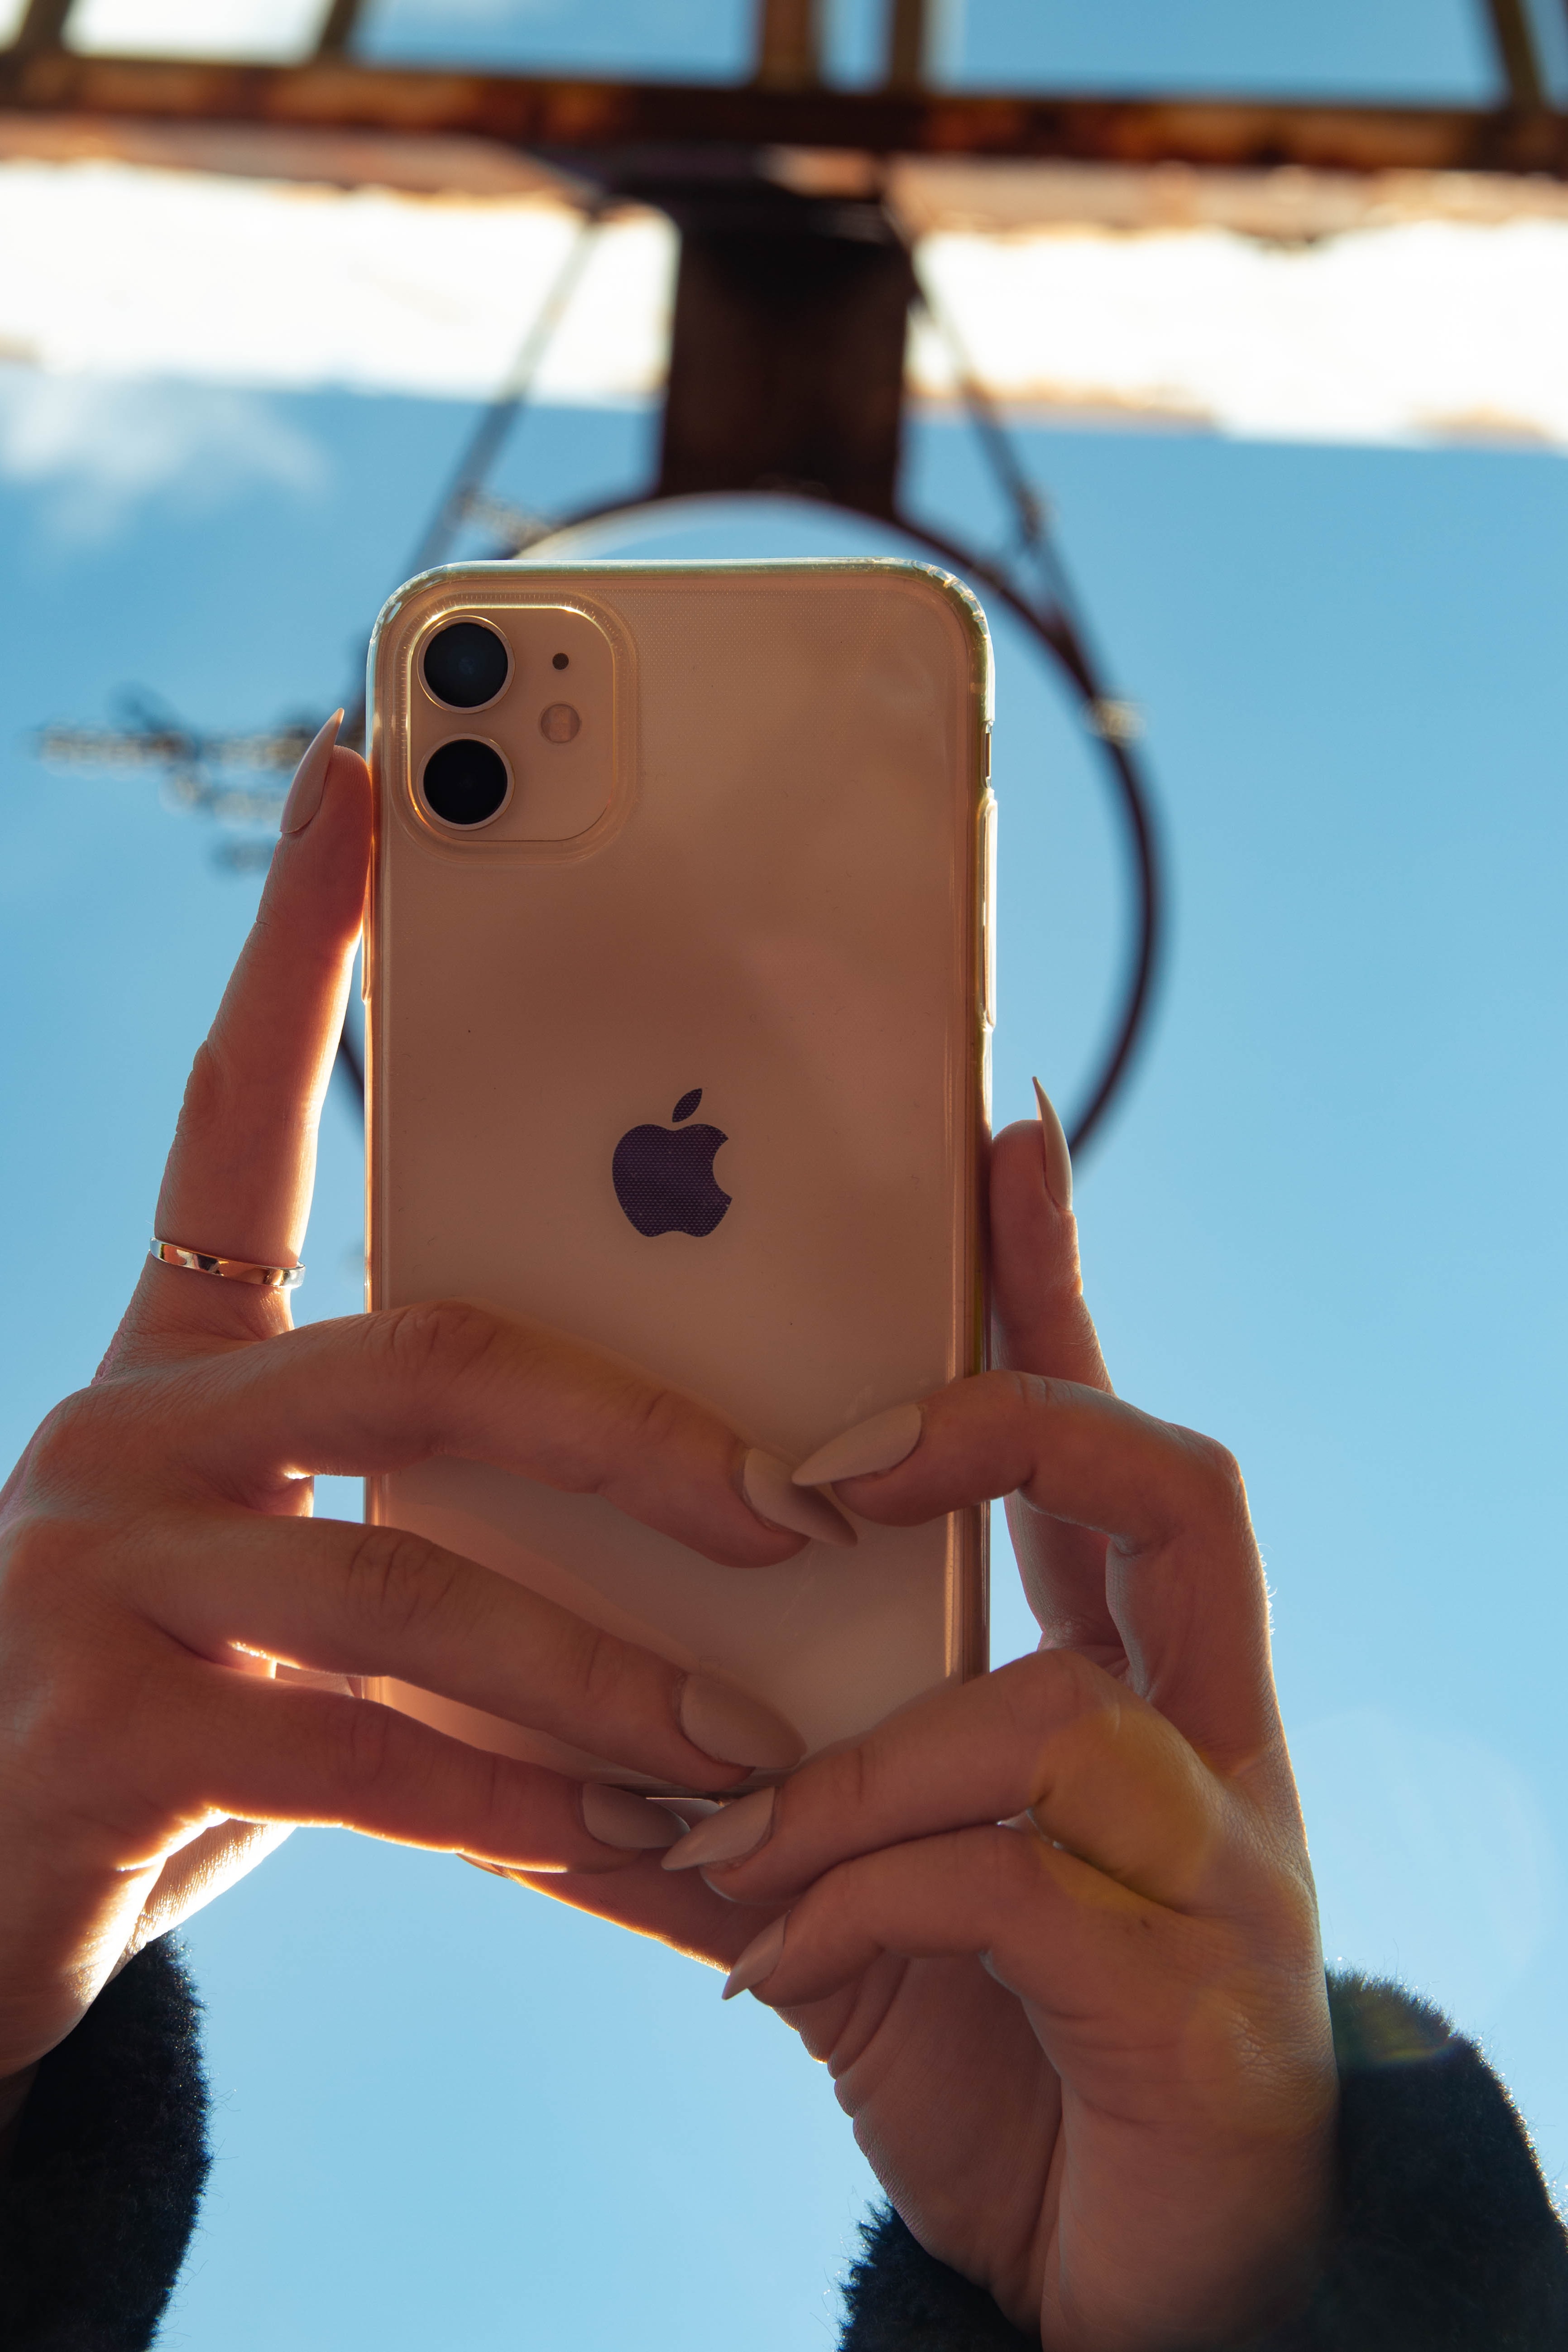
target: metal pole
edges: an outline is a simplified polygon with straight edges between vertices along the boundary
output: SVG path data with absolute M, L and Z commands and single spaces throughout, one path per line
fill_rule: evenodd
M 363 10 L 364 0 L 332 0 L 318 37 L 316 54 L 324 58 L 342 56 L 349 49 L 360 17 Z
M 888 22 L 887 65 L 884 86 L 891 91 L 912 92 L 923 88 L 930 68 L 931 0 L 890 0 Z
M 760 87 L 781 89 L 805 89 L 817 85 L 821 79 L 821 0 L 761 0 L 755 80 Z
M 1546 103 L 1543 79 L 1524 0 L 1486 0 L 1495 46 L 1512 104 L 1522 109 L 1540 109 Z
M 73 0 L 30 0 L 10 47 L 14 56 L 29 56 L 60 48 Z

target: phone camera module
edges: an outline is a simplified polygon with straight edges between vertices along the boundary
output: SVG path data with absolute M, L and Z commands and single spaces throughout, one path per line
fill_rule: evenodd
M 511 783 L 505 761 L 492 746 L 474 739 L 458 739 L 440 746 L 426 761 L 422 780 L 423 796 L 431 812 L 448 825 L 463 827 L 481 826 L 499 814 L 508 798 Z
M 426 685 L 435 698 L 449 707 L 465 709 L 477 709 L 494 700 L 504 688 L 510 667 L 507 644 L 492 628 L 474 621 L 458 621 L 434 634 L 425 647 L 422 665 Z

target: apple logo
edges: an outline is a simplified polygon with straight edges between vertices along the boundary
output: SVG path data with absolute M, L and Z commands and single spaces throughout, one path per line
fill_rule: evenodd
M 701 1102 L 701 1088 L 686 1093 L 674 1107 L 670 1129 L 645 1123 L 626 1132 L 616 1148 L 612 1171 L 616 1198 L 634 1229 L 647 1237 L 676 1230 L 699 1238 L 712 1233 L 726 1213 L 732 1199 L 716 1182 L 712 1164 L 718 1149 L 728 1139 L 723 1132 L 711 1125 L 682 1126 Z

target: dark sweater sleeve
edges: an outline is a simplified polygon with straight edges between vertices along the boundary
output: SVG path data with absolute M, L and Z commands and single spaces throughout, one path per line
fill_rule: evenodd
M 208 2100 L 198 2041 L 199 2007 L 178 1948 L 166 1938 L 149 1945 L 107 1986 L 72 2034 L 42 2062 L 21 2116 L 9 2167 L 0 2173 L 0 2344 L 6 2352 L 145 2352 L 167 2305 L 192 2233 L 210 2160 L 206 2137 Z
M 1340 2218 L 1312 2304 L 1296 2319 L 1247 2347 L 1214 2347 L 1214 2352 L 1568 2352 L 1568 2240 L 1547 2191 L 1520 2116 L 1478 2052 L 1433 2009 L 1394 1986 L 1350 1976 L 1329 1979 L 1340 2087 Z M 863 2228 L 864 2252 L 849 2274 L 842 2352 L 1037 2352 L 1037 2342 L 1010 2327 L 987 2295 L 924 2252 L 894 2211 L 883 2207 Z

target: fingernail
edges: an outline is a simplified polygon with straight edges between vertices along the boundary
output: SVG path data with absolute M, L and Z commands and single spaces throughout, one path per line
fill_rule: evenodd
M 691 1674 L 684 1683 L 679 1706 L 679 1717 L 682 1730 L 694 1746 L 714 1759 L 760 1769 L 786 1770 L 801 1760 L 805 1744 L 795 1727 L 771 1707 L 734 1685 L 707 1674 Z
M 736 1861 L 756 1851 L 771 1831 L 776 1792 L 770 1787 L 732 1801 L 689 1831 L 663 1857 L 663 1869 L 677 1870 Z
M 922 1427 L 921 1409 L 915 1402 L 896 1406 L 858 1423 L 826 1444 L 799 1465 L 794 1475 L 796 1486 L 823 1486 L 857 1476 L 889 1470 L 904 1461 L 920 1442 Z
M 755 1447 L 746 1454 L 742 1467 L 742 1486 L 746 1501 L 760 1519 L 775 1528 L 842 1547 L 853 1547 L 858 1540 L 855 1530 L 829 1499 L 796 1484 L 786 1463 Z
M 742 1953 L 727 1976 L 721 1998 L 727 2000 L 763 1983 L 773 1973 L 783 1954 L 788 1917 L 786 1913 L 755 1938 Z
M 279 827 L 280 835 L 292 837 L 304 830 L 317 814 L 322 796 L 326 776 L 344 712 L 341 708 L 323 724 L 302 756 L 293 778 L 283 810 Z
M 1072 1166 L 1068 1140 L 1053 1104 L 1037 1077 L 1032 1080 L 1041 1124 L 1045 1178 L 1047 1187 L 1057 1205 L 1064 1212 L 1070 1212 L 1072 1205 Z
M 664 1810 L 632 1792 L 605 1784 L 590 1782 L 583 1786 L 581 1808 L 584 1823 L 590 1835 L 603 1844 L 624 1850 L 647 1850 L 671 1846 L 682 1836 L 681 1827 Z
M 683 1796 L 677 1798 L 664 1798 L 657 1801 L 679 1824 L 680 1834 L 722 1810 L 720 1801 Z

